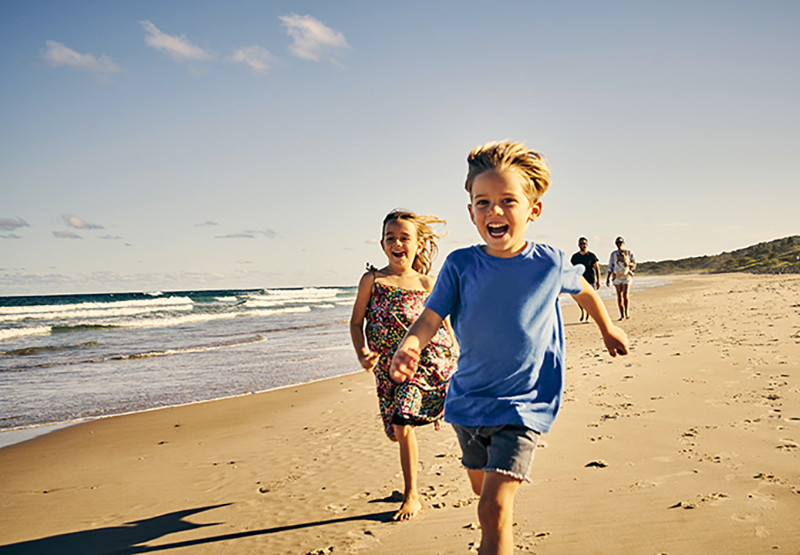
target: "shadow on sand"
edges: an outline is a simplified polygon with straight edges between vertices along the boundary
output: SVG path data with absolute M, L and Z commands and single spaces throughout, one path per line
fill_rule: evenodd
M 174 512 L 118 526 L 76 532 L 0 546 L 0 555 L 40 555 L 45 554 L 76 555 L 103 555 L 148 553 L 233 540 L 343 522 L 358 521 L 391 522 L 394 511 L 344 517 L 220 535 L 153 546 L 141 545 L 150 541 L 179 532 L 218 525 L 222 523 L 197 524 L 185 521 L 184 518 L 206 511 L 230 505 L 230 503 Z

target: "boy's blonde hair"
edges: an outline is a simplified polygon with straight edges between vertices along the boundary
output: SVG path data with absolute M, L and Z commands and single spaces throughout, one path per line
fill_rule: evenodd
M 398 220 L 404 220 L 413 223 L 417 233 L 417 237 L 422 246 L 416 255 L 411 267 L 416 271 L 423 274 L 429 274 L 433 260 L 438 252 L 438 246 L 435 240 L 442 237 L 446 234 L 439 235 L 433 232 L 429 226 L 432 224 L 441 223 L 445 225 L 446 221 L 431 215 L 419 215 L 409 211 L 401 209 L 394 209 L 383 220 L 381 235 L 381 240 L 383 240 L 387 223 Z
M 498 172 L 513 171 L 523 178 L 523 189 L 531 204 L 537 202 L 549 187 L 549 168 L 544 156 L 531 150 L 523 142 L 495 141 L 478 146 L 471 151 L 467 159 L 468 163 L 468 173 L 465 186 L 471 197 L 474 180 L 482 173 L 493 170 Z

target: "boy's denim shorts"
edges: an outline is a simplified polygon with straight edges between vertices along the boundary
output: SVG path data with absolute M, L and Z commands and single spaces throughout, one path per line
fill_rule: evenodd
M 473 470 L 493 471 L 508 475 L 521 481 L 530 481 L 529 475 L 539 437 L 539 433 L 523 426 L 513 425 L 470 427 L 466 427 L 453 424 L 462 450 L 462 463 L 465 468 Z

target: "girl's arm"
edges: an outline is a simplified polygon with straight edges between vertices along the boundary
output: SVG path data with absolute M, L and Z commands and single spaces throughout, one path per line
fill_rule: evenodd
M 624 331 L 612 323 L 607 311 L 602 301 L 596 292 L 583 277 L 581 277 L 582 287 L 582 291 L 576 295 L 572 295 L 575 300 L 582 306 L 597 324 L 603 337 L 606 348 L 612 357 L 628 354 L 628 342 L 627 337 Z
M 443 324 L 451 340 L 453 347 L 457 347 L 458 345 L 450 320 L 449 316 L 443 320 Z M 432 292 L 434 286 L 436 281 L 436 276 L 424 275 L 423 276 L 427 281 L 423 285 L 428 293 Z
M 371 272 L 367 272 L 362 277 L 359 283 L 356 299 L 354 303 L 350 323 L 350 333 L 352 342 L 357 354 L 359 362 L 364 369 L 368 371 L 372 370 L 376 364 L 379 357 L 377 353 L 370 351 L 366 344 L 364 332 L 364 320 L 371 293 L 375 278 Z
M 416 370 L 421 351 L 433 337 L 442 324 L 443 319 L 435 312 L 429 308 L 425 308 L 419 318 L 412 324 L 394 355 L 390 366 L 389 373 L 392 380 L 402 383 L 412 378 Z
M 450 320 L 449 316 L 444 319 L 444 324 L 445 328 L 448 333 L 454 348 L 458 347 L 458 343 L 457 341 Z

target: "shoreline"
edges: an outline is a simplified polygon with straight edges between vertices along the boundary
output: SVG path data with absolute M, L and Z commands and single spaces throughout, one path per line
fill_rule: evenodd
M 284 385 L 261 391 L 255 391 L 209 399 L 198 400 L 180 404 L 156 407 L 95 417 L 88 417 L 64 422 L 46 423 L 23 427 L 0 430 L 0 449 L 13 445 L 50 433 L 59 429 L 103 419 L 139 414 L 148 412 L 182 407 L 231 399 L 272 392 L 285 388 L 298 387 L 316 382 L 334 379 L 360 372 L 356 371 L 334 376 L 325 377 L 315 380 L 311 380 L 288 385 Z
M 94 420 L 172 407 L 177 407 L 202 402 L 208 402 L 257 393 L 262 393 L 286 387 L 292 387 L 317 380 L 312 380 L 277 386 L 271 389 L 255 390 L 236 394 L 224 395 L 210 399 L 199 399 L 182 403 L 170 404 L 134 410 L 123 410 L 99 416 L 86 416 L 73 419 L 39 423 L 0 429 L 0 449 L 50 432 L 60 428 Z M 663 287 L 673 280 L 675 276 L 648 276 L 634 282 L 633 294 L 653 288 Z M 614 299 L 614 288 L 601 287 L 599 291 L 602 296 L 603 300 Z M 560 298 L 562 307 L 576 305 L 569 295 L 564 294 Z M 345 375 L 349 373 L 361 371 L 357 369 L 332 376 L 318 378 L 323 380 Z M 308 328 L 318 327 L 324 324 L 310 324 Z M 348 323 L 344 320 L 336 323 Z M 176 292 L 180 293 L 193 293 L 191 292 Z M 351 348 L 348 342 L 347 348 Z M 210 291 L 214 293 L 218 291 Z
M 794 553 L 800 541 L 800 337 L 800 276 L 733 275 L 678 276 L 668 285 L 639 292 L 631 296 L 631 319 L 621 323 L 631 340 L 631 355 L 613 359 L 605 352 L 596 326 L 579 323 L 577 306 L 563 306 L 567 343 L 567 379 L 563 405 L 552 431 L 542 437 L 531 472 L 532 482 L 521 485 L 515 504 L 515 541 L 518 553 L 558 554 L 611 553 Z M 318 554 L 420 553 L 446 555 L 474 551 L 480 536 L 476 512 L 477 503 L 460 463 L 460 450 L 452 428 L 419 427 L 421 513 L 409 522 L 391 523 L 403 486 L 396 445 L 383 436 L 372 375 L 359 372 L 282 389 L 83 422 L 0 449 L 0 553 L 101 553 L 118 552 Z M 616 301 L 608 299 L 605 304 L 613 316 Z

